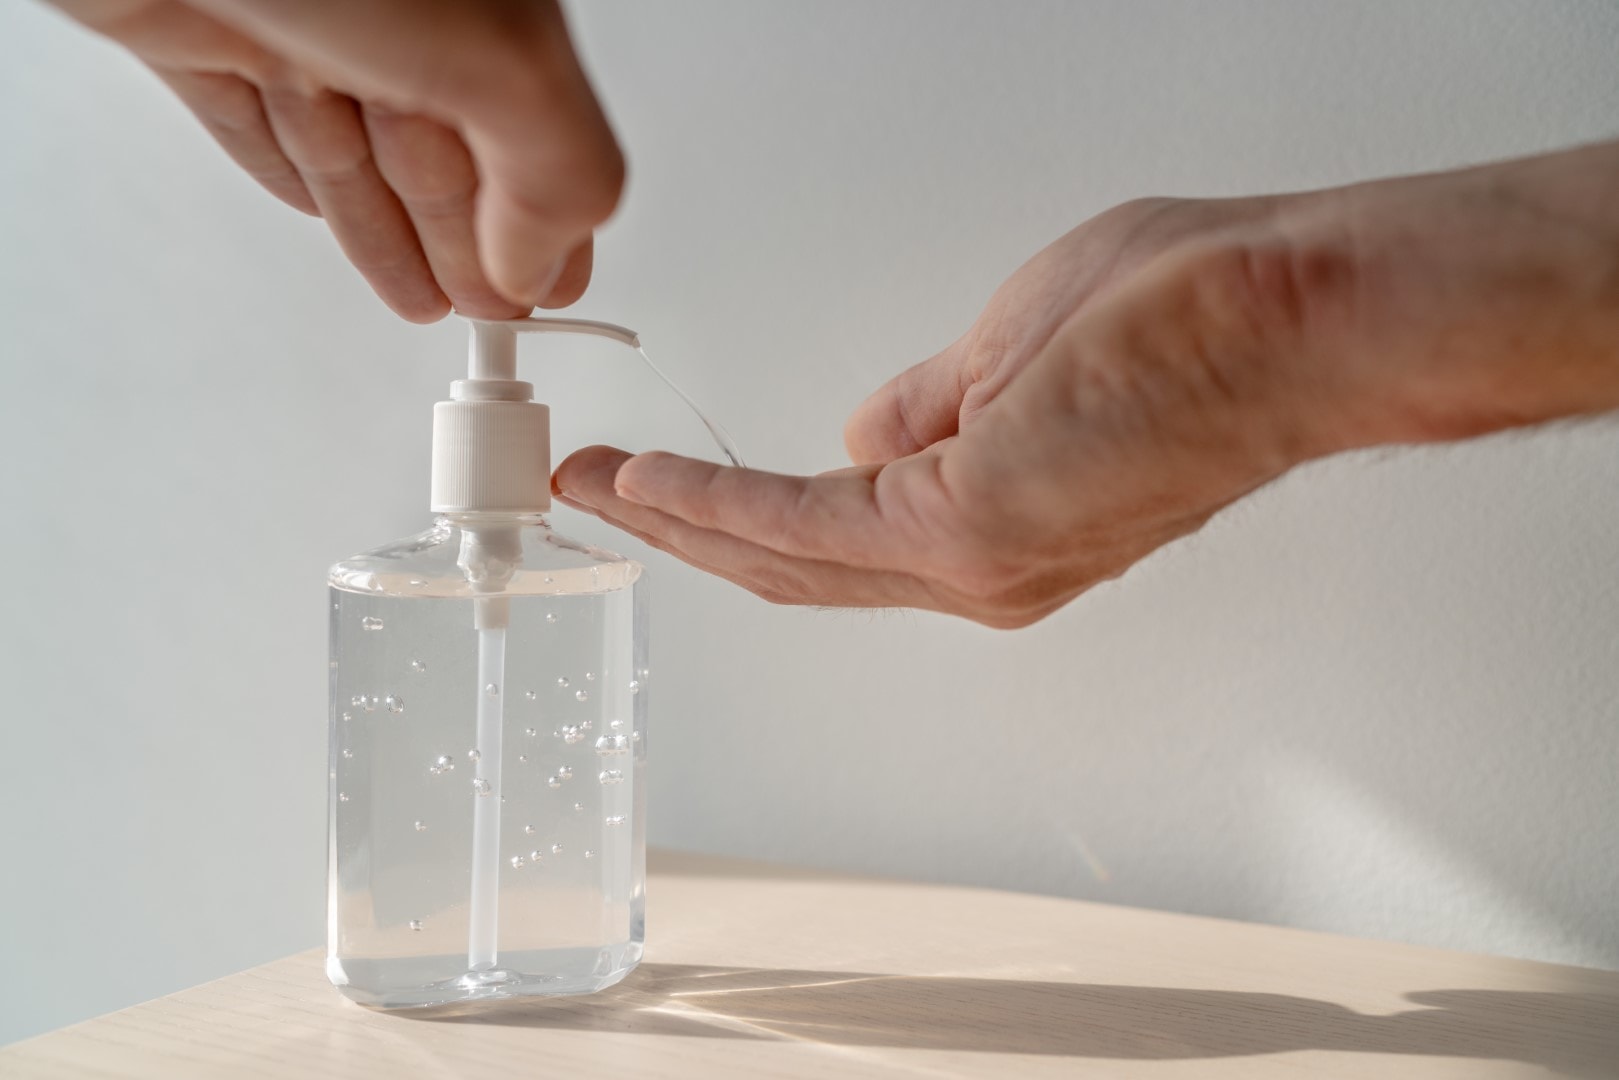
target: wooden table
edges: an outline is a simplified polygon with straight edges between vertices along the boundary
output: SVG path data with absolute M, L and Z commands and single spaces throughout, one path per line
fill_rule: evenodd
M 663 855 L 652 862 L 648 960 L 620 986 L 587 998 L 522 1001 L 439 1015 L 371 1012 L 342 999 L 324 982 L 320 952 L 311 951 L 1 1049 L 0 1077 L 324 1078 L 493 1077 L 867 1077 L 1036 1076 L 1254 1078 L 1619 1076 L 1619 974 L 1012 893 L 845 877 L 716 858 Z

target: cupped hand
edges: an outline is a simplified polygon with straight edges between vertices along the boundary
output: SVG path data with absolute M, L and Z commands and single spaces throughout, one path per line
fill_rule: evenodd
M 341 0 L 56 0 L 70 16 L 126 46 L 172 88 L 234 160 L 273 194 L 299 210 L 323 217 L 346 255 L 390 308 L 411 321 L 432 322 L 453 307 L 466 314 L 496 319 L 573 302 L 591 277 L 593 229 L 614 209 L 623 185 L 624 160 L 572 47 L 556 2 L 512 0 Z
M 850 419 L 845 438 L 856 467 L 804 478 L 722 466 L 671 455 L 591 447 L 566 459 L 552 481 L 558 498 L 774 602 L 838 606 L 911 606 L 959 614 L 992 626 L 1017 627 L 1038 620 L 1302 461 L 1362 445 L 1447 439 L 1619 405 L 1619 155 L 1618 144 L 1502 165 L 1294 196 L 1232 201 L 1147 201 L 1125 205 L 1076 229 L 1016 272 L 961 341 L 881 387 Z

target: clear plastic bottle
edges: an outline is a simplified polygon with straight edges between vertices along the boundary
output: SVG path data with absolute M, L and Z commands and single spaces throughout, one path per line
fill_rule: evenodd
M 465 568 L 471 515 L 442 515 L 429 531 L 341 561 L 330 571 L 332 665 L 329 978 L 352 999 L 381 1007 L 428 1005 L 480 997 L 593 991 L 618 981 L 639 961 L 644 935 L 644 799 L 646 644 L 639 564 L 556 535 L 539 515 L 478 517 L 511 530 L 521 557 L 499 593 L 479 591 Z M 481 840 L 495 814 L 492 896 L 473 897 Z M 505 602 L 506 626 L 498 631 L 476 628 L 475 607 Z M 494 674 L 479 654 L 493 632 L 503 634 L 504 671 Z M 473 926 L 480 904 L 495 916 L 481 956 Z M 479 737 L 479 713 L 499 710 L 499 738 Z
M 640 960 L 644 935 L 646 636 L 642 567 L 620 556 L 561 537 L 549 528 L 548 413 L 512 375 L 511 329 L 569 329 L 580 324 L 534 320 L 516 324 L 477 324 L 471 372 L 435 410 L 432 529 L 343 560 L 330 570 L 331 699 L 328 977 L 345 995 L 376 1007 L 424 1006 L 486 998 L 591 992 L 621 980 Z

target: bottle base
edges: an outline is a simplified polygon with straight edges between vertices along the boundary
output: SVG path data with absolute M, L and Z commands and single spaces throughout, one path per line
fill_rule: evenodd
M 496 968 L 474 971 L 465 970 L 465 957 L 419 957 L 379 960 L 327 957 L 327 977 L 341 994 L 366 1007 L 383 1010 L 422 1009 L 457 1004 L 527 997 L 579 995 L 597 992 L 620 982 L 638 965 L 644 948 L 639 941 L 613 947 L 551 950 L 502 955 Z

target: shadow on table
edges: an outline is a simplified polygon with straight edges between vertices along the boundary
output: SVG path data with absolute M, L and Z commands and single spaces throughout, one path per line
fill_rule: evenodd
M 530 999 L 468 1011 L 416 1014 L 421 1020 L 644 1034 L 801 1041 L 834 1045 L 1035 1054 L 1122 1059 L 1196 1059 L 1315 1050 L 1390 1053 L 1520 1061 L 1579 1077 L 1619 1076 L 1619 997 L 1596 994 L 1439 989 L 1406 996 L 1418 1008 L 1383 1016 L 1361 1014 L 1329 1002 L 1266 993 L 962 978 L 645 964 L 619 985 L 587 998 Z

